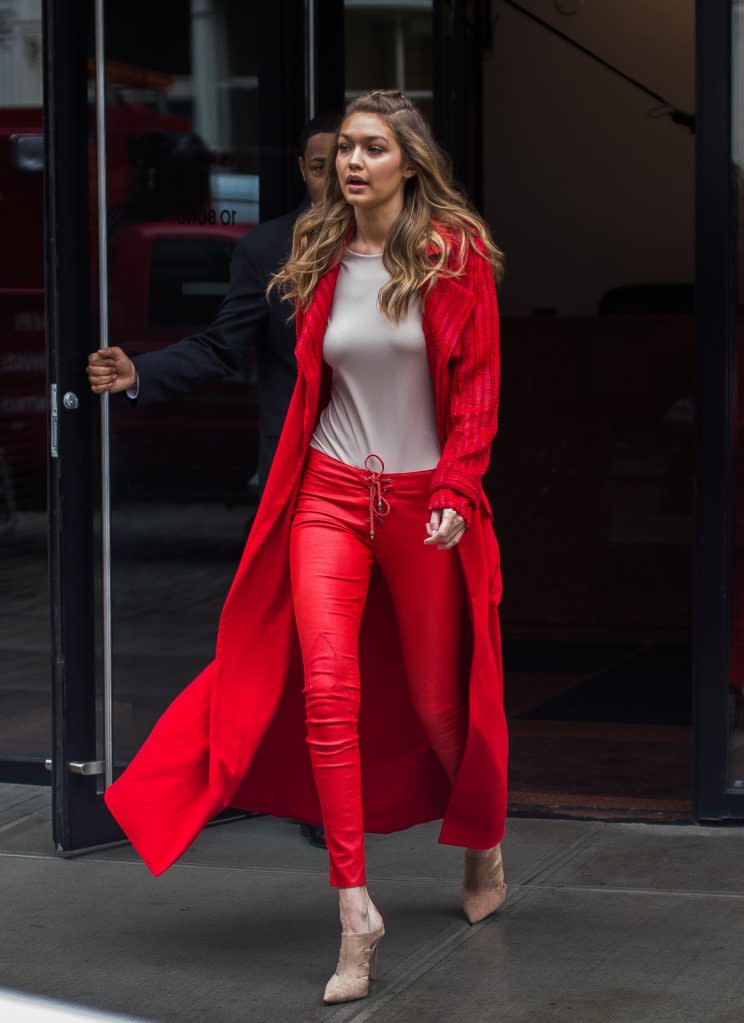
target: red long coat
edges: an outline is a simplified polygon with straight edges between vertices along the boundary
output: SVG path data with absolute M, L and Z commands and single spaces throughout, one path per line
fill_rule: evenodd
M 104 793 L 105 802 L 152 873 L 159 876 L 184 852 L 210 818 L 229 805 L 317 824 L 323 823 L 305 739 L 302 659 L 294 619 L 288 556 L 291 515 L 310 438 L 330 392 L 331 369 L 322 359 L 322 344 L 339 269 L 337 264 L 318 281 L 309 309 L 298 315 L 296 354 L 298 377 L 266 487 L 220 617 L 215 658 L 168 706 L 125 771 Z M 498 605 L 501 597 L 500 557 L 489 504 L 481 484 L 496 429 L 499 380 L 499 331 L 496 293 L 487 260 L 472 251 L 459 279 L 439 278 L 428 294 L 423 319 L 441 455 L 434 474 L 429 507 L 456 506 L 470 522 L 458 545 L 467 593 L 466 606 L 452 611 L 467 616 L 460 661 L 462 686 L 469 703 L 469 725 L 463 758 L 452 787 L 428 742 L 409 699 L 394 614 L 384 581 L 374 567 L 360 632 L 359 652 L 363 694 L 359 725 L 365 831 L 387 833 L 443 817 L 438 842 L 484 849 L 502 840 L 506 811 L 507 735 L 503 706 L 503 683 Z

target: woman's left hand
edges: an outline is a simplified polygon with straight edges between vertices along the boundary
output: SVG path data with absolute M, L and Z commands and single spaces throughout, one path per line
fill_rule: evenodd
M 447 550 L 459 542 L 466 529 L 464 518 L 452 508 L 432 509 L 430 513 L 430 520 L 425 524 L 430 536 L 424 540 L 424 544 L 439 544 L 438 549 Z

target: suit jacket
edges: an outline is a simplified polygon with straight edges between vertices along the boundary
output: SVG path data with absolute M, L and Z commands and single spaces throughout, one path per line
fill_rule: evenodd
M 330 368 L 322 359 L 322 344 L 339 269 L 337 264 L 318 281 L 310 305 L 297 321 L 297 381 L 267 485 L 221 614 L 214 660 L 170 703 L 125 771 L 104 792 L 104 801 L 153 874 L 160 875 L 183 853 L 209 819 L 229 805 L 318 824 L 323 820 L 306 745 L 302 658 L 296 628 L 289 563 L 292 516 L 310 439 L 330 383 Z M 359 634 L 360 674 L 375 683 L 366 688 L 359 719 L 365 831 L 385 833 L 443 817 L 438 842 L 483 849 L 497 844 L 505 833 L 508 739 L 504 709 L 499 610 L 502 589 L 499 547 L 478 473 L 486 466 L 495 428 L 499 361 L 498 311 L 491 270 L 481 256 L 472 255 L 462 279 L 439 278 L 428 297 L 423 321 L 442 458 L 432 483 L 432 499 L 445 490 L 474 501 L 471 525 L 455 548 L 435 555 L 460 560 L 466 592 L 462 606 L 451 608 L 464 622 L 459 664 L 462 689 L 467 695 L 468 727 L 464 754 L 451 785 L 414 710 L 390 593 L 380 573 L 373 570 Z
M 137 356 L 133 359 L 139 378 L 138 397 L 129 399 L 134 405 L 154 403 L 195 390 L 240 369 L 250 346 L 255 344 L 258 377 L 259 431 L 259 489 L 262 494 L 276 449 L 297 376 L 294 348 L 296 340 L 294 320 L 286 322 L 292 308 L 273 291 L 267 304 L 264 291 L 269 279 L 285 261 L 291 248 L 292 231 L 297 218 L 310 204 L 307 195 L 296 209 L 282 216 L 257 225 L 240 239 L 233 252 L 229 289 L 212 323 L 203 331 L 162 349 Z

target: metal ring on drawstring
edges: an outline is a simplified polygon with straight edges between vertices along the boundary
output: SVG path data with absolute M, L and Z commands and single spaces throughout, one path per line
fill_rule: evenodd
M 378 454 L 370 454 L 365 459 L 365 466 L 366 472 L 363 476 L 365 484 L 369 486 L 369 502 L 370 538 L 374 539 L 375 535 L 374 524 L 375 515 L 381 524 L 384 516 L 390 512 L 390 503 L 382 496 L 392 485 L 392 479 L 388 477 L 382 477 L 381 474 L 384 470 L 384 461 Z M 382 467 L 379 471 L 370 468 L 367 464 L 370 458 L 377 458 Z

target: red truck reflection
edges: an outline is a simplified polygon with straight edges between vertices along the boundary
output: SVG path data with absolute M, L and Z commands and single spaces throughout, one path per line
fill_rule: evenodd
M 157 113 L 137 104 L 120 103 L 107 109 L 107 156 L 109 228 L 109 343 L 123 347 L 129 355 L 167 345 L 200 330 L 210 322 L 228 285 L 231 254 L 238 239 L 252 225 L 236 222 L 231 210 L 213 209 L 208 200 L 204 215 L 184 218 L 194 222 L 181 224 L 176 216 L 158 217 L 154 208 L 144 221 L 131 201 L 141 169 L 132 164 L 132 144 L 158 133 L 189 133 L 189 121 Z M 13 530 L 16 509 L 44 509 L 46 501 L 47 429 L 48 406 L 44 320 L 43 136 L 41 108 L 0 109 L 0 194 L 5 237 L 15 241 L 0 250 L 0 367 L 3 383 L 0 399 L 0 532 Z M 111 400 L 113 466 L 126 471 L 131 487 L 154 480 L 174 486 L 199 472 L 201 497 L 219 499 L 250 475 L 257 460 L 256 410 L 251 391 L 252 355 L 241 375 L 195 397 L 153 411 L 129 409 L 123 395 Z M 89 210 L 92 294 L 97 294 L 94 112 L 91 108 L 89 162 L 91 205 Z M 97 309 L 91 309 L 91 350 L 99 345 Z M 78 387 L 81 397 L 88 391 L 82 358 Z M 165 462 L 173 469 L 164 479 Z

